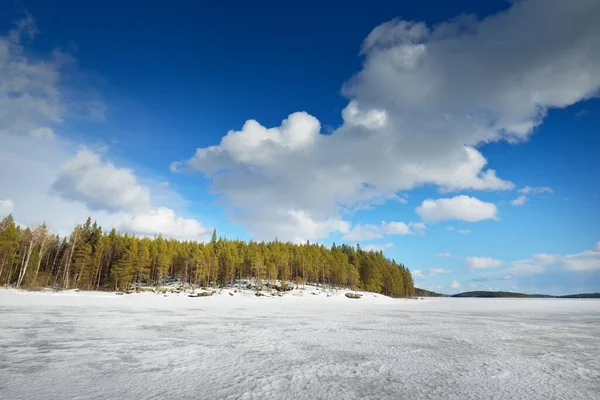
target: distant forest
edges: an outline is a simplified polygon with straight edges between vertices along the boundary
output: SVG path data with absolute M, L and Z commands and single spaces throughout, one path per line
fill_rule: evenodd
M 447 297 L 447 295 L 442 294 L 431 291 L 425 289 L 415 288 L 415 296 L 426 297 Z
M 586 293 L 569 295 L 561 296 L 556 296 L 540 294 L 528 294 L 511 292 L 493 291 L 473 291 L 469 292 L 466 292 L 453 295 L 450 297 L 461 297 L 484 298 L 600 298 L 600 293 Z
M 36 289 L 49 286 L 62 289 L 77 288 L 85 290 L 127 290 L 133 285 L 159 285 L 175 280 L 197 286 L 227 286 L 240 279 L 273 280 L 291 281 L 300 284 L 306 282 L 365 290 L 395 297 L 413 296 L 415 292 L 414 283 L 409 270 L 403 265 L 385 258 L 381 252 L 366 251 L 346 245 L 327 247 L 315 244 L 295 244 L 276 241 L 267 243 L 219 238 L 214 230 L 211 242 L 177 241 L 159 236 L 151 238 L 118 233 L 115 229 L 105 231 L 89 218 L 85 224 L 76 226 L 68 237 L 50 234 L 45 223 L 34 229 L 18 227 L 10 214 L 0 222 L 0 285 L 12 285 L 18 288 Z

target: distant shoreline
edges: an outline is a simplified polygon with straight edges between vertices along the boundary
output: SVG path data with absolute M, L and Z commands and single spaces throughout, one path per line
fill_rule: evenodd
M 559 299 L 571 299 L 584 298 L 588 299 L 593 298 L 600 298 L 600 293 L 582 293 L 558 296 L 542 294 L 528 294 L 515 292 L 493 291 L 473 291 L 460 293 L 452 295 L 446 295 L 428 291 L 423 289 L 415 288 L 418 296 L 429 297 L 441 297 L 464 298 L 523 298 L 552 299 L 550 298 Z

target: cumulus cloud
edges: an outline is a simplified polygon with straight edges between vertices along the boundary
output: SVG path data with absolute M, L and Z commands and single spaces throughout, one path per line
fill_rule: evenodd
M 523 195 L 521 195 L 519 196 L 510 202 L 511 205 L 516 206 L 521 206 L 525 204 L 527 200 L 527 196 Z
M 51 54 L 34 54 L 25 47 L 37 32 L 33 19 L 29 16 L 22 20 L 6 36 L 0 36 L 0 132 L 0 186 L 4 200 L 0 200 L 0 214 L 13 212 L 20 225 L 36 226 L 46 221 L 51 231 L 67 236 L 75 224 L 82 223 L 89 215 L 105 227 L 119 226 L 136 233 L 153 232 L 172 237 L 201 238 L 205 230 L 197 220 L 175 216 L 173 209 L 164 207 L 150 208 L 150 190 L 139 182 L 133 171 L 102 160 L 99 154 L 87 149 L 76 151 L 72 142 L 54 133 L 64 118 L 74 115 L 102 119 L 106 105 L 80 87 L 88 87 L 79 77 L 74 58 L 54 50 Z M 159 204 L 177 204 L 177 195 L 165 186 L 157 186 Z M 74 77 L 77 85 L 70 84 Z
M 37 31 L 32 16 L 28 16 L 17 22 L 16 26 L 6 36 L 0 36 L 0 102 L 0 135 L 29 135 L 39 138 L 53 138 L 54 134 L 49 125 L 60 123 L 62 110 L 61 95 L 58 85 L 61 60 L 55 57 L 51 57 L 46 60 L 35 60 L 25 54 L 24 43 L 33 38 Z
M 457 290 L 455 289 L 460 289 L 461 286 L 459 282 L 455 280 L 453 281 L 452 281 L 450 285 L 449 284 L 450 288 Z
M 356 101 L 351 101 L 346 108 L 342 111 L 342 115 L 344 122 L 353 125 L 361 126 L 368 129 L 375 129 L 385 127 L 387 120 L 387 113 L 383 110 L 372 109 L 366 111 L 360 110 Z
M 210 234 L 211 230 L 202 226 L 200 222 L 195 219 L 189 218 L 177 217 L 174 211 L 165 207 L 160 207 L 156 209 L 151 209 L 145 212 L 133 215 L 127 215 L 119 222 L 119 229 L 124 231 L 151 236 L 160 234 L 164 236 L 181 239 L 194 240 L 206 240 Z
M 343 235 L 343 240 L 352 241 L 360 241 L 378 239 L 388 235 L 412 235 L 421 232 L 426 228 L 424 224 L 420 223 L 414 223 L 412 222 L 407 224 L 402 222 L 383 222 L 379 225 L 366 224 L 364 225 L 360 224 L 356 225 L 349 231 Z
M 40 127 L 31 131 L 31 135 L 34 137 L 39 138 L 50 139 L 54 139 L 55 135 L 52 129 L 48 127 Z
M 578 273 L 600 271 L 600 242 L 597 242 L 591 250 L 586 250 L 578 253 L 565 255 L 541 253 L 533 255 L 531 258 L 512 262 L 508 268 L 498 272 L 506 279 L 524 277 L 544 273 L 551 270 L 558 271 L 562 270 Z
M 522 194 L 510 202 L 511 205 L 516 206 L 521 206 L 525 204 L 528 200 L 528 195 L 538 195 L 546 193 L 553 193 L 553 190 L 549 187 L 536 187 L 526 186 L 518 190 Z
M 413 277 L 424 278 L 425 276 L 421 270 L 415 269 L 416 270 L 412 270 L 411 273 Z
M 3 217 L 11 213 L 14 209 L 14 202 L 10 199 L 3 199 L 5 200 L 0 200 L 0 217 Z
M 600 253 L 596 251 L 585 251 L 577 254 L 564 256 L 560 261 L 564 264 L 565 268 L 572 271 L 593 271 L 600 270 Z
M 17 206 L 13 212 L 16 220 L 22 225 L 35 226 L 45 221 L 53 231 L 64 235 L 68 233 L 76 223 L 82 222 L 91 214 L 85 205 L 71 203 L 50 194 L 50 187 L 57 177 L 59 166 L 64 164 L 72 153 L 71 145 L 54 133 L 54 128 L 60 126 L 65 114 L 72 114 L 64 95 L 70 91 L 66 86 L 67 78 L 62 73 L 68 58 L 58 52 L 47 54 L 34 53 L 25 48 L 27 43 L 35 37 L 37 30 L 31 15 L 16 23 L 15 28 L 6 35 L 0 37 L 0 110 L 0 186 L 3 196 L 8 196 Z M 110 226 L 112 219 L 100 211 L 94 217 Z
M 253 236 L 268 236 L 278 233 L 270 230 L 276 225 L 285 232 L 290 210 L 304 213 L 317 222 L 339 217 L 339 208 L 372 202 L 374 192 L 379 198 L 424 185 L 434 185 L 443 191 L 512 189 L 515 185 L 497 175 L 477 148 L 483 144 L 496 141 L 522 142 L 529 138 L 550 109 L 566 107 L 596 94 L 600 86 L 600 37 L 596 21 L 600 11 L 599 2 L 592 0 L 555 0 L 549 8 L 546 0 L 527 0 L 511 3 L 507 10 L 480 20 L 473 16 L 462 16 L 431 27 L 421 22 L 394 20 L 376 27 L 364 41 L 361 52 L 364 57 L 363 69 L 344 85 L 343 92 L 350 100 L 342 115 L 344 123 L 330 134 L 321 134 L 319 120 L 305 113 L 293 113 L 279 126 L 268 128 L 251 119 L 238 131 L 230 131 L 218 144 L 198 149 L 191 158 L 174 165 L 179 169 L 199 170 L 212 181 L 212 191 L 220 194 L 236 220 L 246 225 Z M 261 220 L 269 209 L 277 209 L 281 218 L 271 221 L 265 229 Z M 565 24 L 565 20 L 578 22 Z
M 150 205 L 150 193 L 148 188 L 138 183 L 135 175 L 130 169 L 116 167 L 113 163 L 103 161 L 98 154 L 88 149 L 82 149 L 63 166 L 52 186 L 54 192 L 66 199 L 83 202 L 92 210 L 104 210 L 109 212 L 124 211 L 131 211 L 135 212 L 147 209 Z
M 144 216 L 162 206 L 181 214 L 182 206 L 177 194 L 167 189 L 151 185 L 157 189 L 151 193 L 152 202 L 157 204 L 145 210 L 135 211 L 111 211 L 91 209 L 85 201 L 75 202 L 57 195 L 50 189 L 64 171 L 60 168 L 72 161 L 77 155 L 77 151 L 67 142 L 59 137 L 50 142 L 42 141 L 30 136 L 11 135 L 3 137 L 3 146 L 0 146 L 0 196 L 8 198 L 15 205 L 13 213 L 15 219 L 20 225 L 33 226 L 46 222 L 51 231 L 63 235 L 68 235 L 76 224 L 83 223 L 89 215 L 105 228 L 115 227 L 132 232 L 134 230 L 126 229 L 123 220 L 144 221 Z M 186 218 L 182 215 L 171 218 L 174 222 L 160 224 L 153 228 L 153 233 L 159 233 L 171 237 L 183 237 L 185 232 L 187 238 L 202 237 L 201 233 L 194 237 L 199 222 Z M 142 214 L 141 218 L 136 218 L 136 214 Z M 177 226 L 177 230 L 168 226 Z M 162 212 L 163 217 L 167 214 Z M 133 171 L 128 172 L 135 175 Z
M 418 270 L 413 270 L 412 273 L 413 276 L 421 278 L 426 278 L 431 277 L 442 274 L 449 274 L 453 271 L 447 269 L 441 268 L 431 268 L 426 271 Z
M 497 210 L 495 204 L 484 202 L 474 197 L 470 197 L 465 195 L 461 195 L 451 198 L 443 198 L 435 200 L 431 199 L 425 199 L 422 203 L 416 210 L 423 220 L 433 222 L 437 221 L 454 219 L 475 222 L 484 220 L 497 218 Z
M 365 246 L 361 248 L 366 251 L 374 251 L 376 252 L 383 251 L 386 249 L 393 248 L 395 244 L 391 243 L 386 243 L 382 245 L 376 244 L 371 244 L 365 245 Z
M 483 269 L 498 268 L 502 266 L 503 262 L 499 260 L 487 257 L 468 257 L 465 262 L 467 267 L 470 269 Z

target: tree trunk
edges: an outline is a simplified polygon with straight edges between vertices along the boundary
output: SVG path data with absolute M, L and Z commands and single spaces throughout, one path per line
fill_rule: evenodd
M 41 244 L 40 251 L 38 259 L 38 264 L 36 269 L 35 278 L 36 283 L 39 271 L 41 265 L 41 261 L 44 253 L 44 249 L 46 241 L 46 237 L 45 236 Z
M 27 252 L 26 259 L 24 265 L 22 265 L 21 272 L 20 272 L 16 288 L 17 286 L 18 289 L 22 282 L 28 266 L 30 259 L 31 254 L 33 250 L 34 239 L 32 238 L 29 245 Z
M 90 274 L 90 278 L 88 284 L 88 288 L 92 288 L 94 284 L 94 278 L 100 275 L 99 274 L 98 270 L 99 271 L 101 267 L 101 261 L 104 250 L 103 248 L 99 255 L 99 259 L 97 268 L 93 271 Z
M 75 248 L 77 243 L 78 231 L 76 230 L 73 235 L 73 242 L 70 250 L 70 254 L 65 268 L 65 272 L 64 276 L 63 283 L 64 288 L 68 288 L 69 284 L 69 268 L 71 263 Z
M 55 254 L 52 265 L 50 273 L 47 280 L 46 285 L 48 284 L 50 277 L 54 274 L 54 270 L 56 265 L 56 261 L 59 255 L 62 248 L 62 246 L 60 242 L 58 242 L 58 247 Z M 56 278 L 54 283 L 56 284 Z
M 97 277 L 97 281 L 96 290 L 99 290 L 100 282 L 101 282 L 102 272 L 102 261 L 100 258 L 98 272 Z

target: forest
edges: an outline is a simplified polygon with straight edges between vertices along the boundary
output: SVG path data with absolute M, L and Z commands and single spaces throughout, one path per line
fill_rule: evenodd
M 360 246 L 334 245 L 330 248 L 308 242 L 304 244 L 283 243 L 279 241 L 265 242 L 234 240 L 218 237 L 215 229 L 210 242 L 180 241 L 157 236 L 152 238 L 120 233 L 113 229 L 106 231 L 89 217 L 84 225 L 76 225 L 68 237 L 51 234 L 45 223 L 33 229 L 16 225 L 10 214 L 0 221 L 0 284 L 33 290 L 42 288 L 96 290 L 126 290 L 138 286 L 156 286 L 175 280 L 195 286 L 229 286 L 240 280 L 271 281 L 280 280 L 298 284 L 313 283 L 324 286 L 349 288 L 374 292 L 396 297 L 413 296 L 415 291 L 412 275 L 405 266 L 387 258 L 380 252 L 361 250 Z
M 512 292 L 494 291 L 472 291 L 470 292 L 459 293 L 451 296 L 452 297 L 462 297 L 485 298 L 600 298 L 600 293 L 584 293 L 568 295 L 556 296 L 544 294 L 529 294 Z

